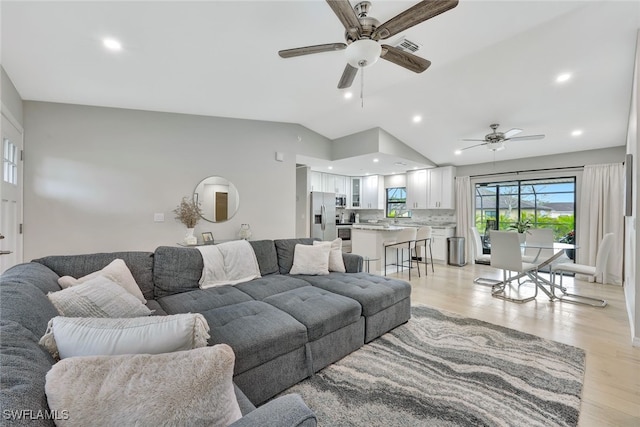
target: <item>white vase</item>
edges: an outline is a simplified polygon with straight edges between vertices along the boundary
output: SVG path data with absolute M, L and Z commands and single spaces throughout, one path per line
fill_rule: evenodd
M 240 228 L 239 235 L 240 238 L 244 240 L 249 240 L 252 234 L 249 224 L 242 224 Z
M 189 228 L 187 229 L 187 233 L 183 239 L 183 243 L 186 245 L 197 245 L 197 238 L 194 234 L 194 228 Z

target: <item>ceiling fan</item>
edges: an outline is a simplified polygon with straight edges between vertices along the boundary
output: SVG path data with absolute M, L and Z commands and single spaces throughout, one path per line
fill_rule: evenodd
M 384 40 L 424 21 L 434 17 L 453 8 L 458 4 L 458 0 L 424 0 L 394 17 L 382 24 L 376 19 L 368 15 L 371 5 L 369 1 L 358 2 L 353 8 L 348 0 L 326 0 L 345 28 L 345 37 L 346 43 L 334 43 L 302 47 L 282 50 L 278 52 L 281 58 L 286 58 L 331 51 L 346 50 L 347 64 L 338 84 L 339 89 L 351 87 L 359 69 L 373 65 L 379 57 L 417 73 L 423 72 L 431 65 L 429 61 L 400 49 L 386 44 L 380 44 L 379 40 Z
M 485 136 L 484 139 L 463 139 L 463 141 L 483 141 L 479 144 L 474 145 L 455 151 L 459 155 L 462 151 L 479 146 L 486 146 L 486 148 L 492 151 L 499 151 L 505 148 L 504 142 L 511 141 L 536 140 L 545 138 L 545 134 L 520 136 L 516 136 L 524 130 L 517 128 L 511 129 L 503 133 L 497 131 L 499 124 L 491 124 L 490 127 L 493 131 Z

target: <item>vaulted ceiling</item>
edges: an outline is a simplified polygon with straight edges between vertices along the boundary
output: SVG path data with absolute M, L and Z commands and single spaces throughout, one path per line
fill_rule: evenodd
M 281 49 L 344 41 L 344 28 L 325 1 L 137 1 L 37 2 L 4 0 L 1 4 L 2 64 L 23 99 L 298 123 L 333 140 L 379 126 L 435 163 L 461 165 L 625 145 L 631 93 L 637 31 L 640 26 L 640 1 L 501 1 L 461 0 L 457 7 L 389 39 L 393 42 L 402 37 L 421 45 L 416 54 L 433 62 L 428 70 L 418 75 L 383 59 L 359 74 L 349 90 L 336 89 L 346 62 L 343 51 L 283 59 L 276 53 Z M 481 138 L 490 131 L 490 123 L 500 123 L 502 132 L 515 127 L 525 130 L 521 134 L 546 134 L 543 140 L 508 142 L 505 150 L 494 152 L 479 146 L 454 156 L 454 150 L 474 144 L 461 142 L 462 138 Z M 383 22 L 417 2 L 372 0 L 370 15 Z M 101 43 L 104 37 L 114 37 L 123 44 L 120 52 L 107 51 Z M 558 75 L 570 72 L 571 78 L 562 84 L 555 81 Z M 583 131 L 579 138 L 571 135 L 576 129 Z

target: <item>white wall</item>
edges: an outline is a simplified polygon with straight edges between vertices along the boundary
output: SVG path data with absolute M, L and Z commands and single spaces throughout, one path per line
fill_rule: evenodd
M 0 66 L 0 97 L 2 108 L 4 113 L 9 113 L 10 117 L 15 120 L 20 127 L 24 127 L 23 122 L 23 111 L 22 100 L 20 96 L 8 75 L 6 73 L 3 67 Z
M 174 219 L 172 211 L 184 196 L 191 196 L 197 184 L 207 176 L 218 175 L 229 179 L 238 188 L 240 203 L 238 213 L 229 221 L 220 223 L 198 222 L 195 235 L 211 230 L 216 240 L 236 238 L 241 223 L 250 223 L 254 239 L 295 237 L 296 153 L 328 158 L 331 141 L 299 125 L 278 123 L 38 102 L 24 102 L 25 137 L 25 260 L 47 255 L 134 250 L 152 250 L 161 245 L 174 245 L 184 237 L 185 227 Z M 165 213 L 165 223 L 153 222 L 154 213 Z M 284 162 L 275 161 L 275 151 L 284 153 Z

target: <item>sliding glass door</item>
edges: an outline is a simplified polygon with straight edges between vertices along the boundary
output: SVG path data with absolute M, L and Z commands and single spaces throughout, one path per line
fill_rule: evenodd
M 504 230 L 513 228 L 518 221 L 526 221 L 530 223 L 532 228 L 552 228 L 556 242 L 569 239 L 575 228 L 575 198 L 576 184 L 575 177 L 563 178 L 524 180 L 476 184 L 475 193 L 475 224 L 484 240 L 488 229 L 500 229 Z M 488 245 L 485 245 L 486 250 L 488 254 Z

